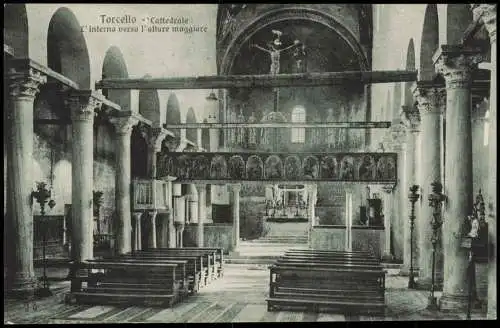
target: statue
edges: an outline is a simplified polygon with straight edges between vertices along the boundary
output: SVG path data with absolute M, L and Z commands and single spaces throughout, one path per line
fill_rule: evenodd
M 293 72 L 296 73 L 305 73 L 307 70 L 306 59 L 306 55 L 305 46 L 303 43 L 302 46 L 295 49 L 293 53 L 293 56 L 295 60 L 295 64 Z
M 280 66 L 280 56 L 281 52 L 288 50 L 300 44 L 301 41 L 295 40 L 293 44 L 284 48 L 280 49 L 279 48 L 282 44 L 280 38 L 283 32 L 276 30 L 272 30 L 272 32 L 276 37 L 272 43 L 270 41 L 268 44 L 268 48 L 263 47 L 255 44 L 252 44 L 251 46 L 270 54 L 271 59 L 270 74 L 275 75 L 279 74 Z

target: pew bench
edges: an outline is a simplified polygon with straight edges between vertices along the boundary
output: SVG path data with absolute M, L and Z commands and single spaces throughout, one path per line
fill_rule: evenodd
M 201 247 L 203 248 L 195 247 L 184 247 L 181 249 L 196 250 L 201 250 L 214 251 L 215 253 L 215 262 L 217 265 L 217 278 L 219 278 L 223 276 L 224 253 L 224 248 L 211 248 Z
M 183 255 L 178 255 L 178 256 L 153 253 L 134 253 L 132 254 L 126 254 L 118 256 L 121 259 L 136 259 L 152 261 L 162 260 L 163 261 L 176 261 L 181 260 L 187 261 L 186 268 L 186 276 L 188 283 L 188 291 L 193 294 L 199 291 L 202 286 L 202 282 L 204 281 L 204 274 L 203 260 L 201 256 L 191 255 L 193 256 Z
M 128 262 L 108 260 L 90 260 L 80 264 L 78 270 L 87 269 L 87 276 L 71 277 L 87 283 L 86 288 L 71 291 L 66 300 L 70 303 L 101 305 L 107 304 L 136 305 L 170 307 L 183 298 L 181 284 L 177 279 L 178 264 L 170 263 Z
M 216 269 L 215 260 L 216 256 L 215 251 L 208 251 L 200 250 L 197 248 L 190 249 L 180 248 L 156 248 L 154 249 L 148 249 L 135 252 L 138 253 L 161 254 L 176 255 L 194 255 L 201 256 L 203 260 L 203 267 L 205 268 L 204 281 L 206 285 L 216 277 Z

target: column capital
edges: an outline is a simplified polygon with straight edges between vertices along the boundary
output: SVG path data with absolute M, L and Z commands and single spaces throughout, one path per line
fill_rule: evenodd
M 241 184 L 230 184 L 230 188 L 233 193 L 239 193 L 241 190 Z
M 397 119 L 392 121 L 389 131 L 390 138 L 389 138 L 392 149 L 397 152 L 402 151 L 406 138 L 406 129 L 403 123 L 400 119 Z
M 115 128 L 115 131 L 117 135 L 122 136 L 130 135 L 132 131 L 133 126 L 137 124 L 139 120 L 132 112 L 128 112 L 128 115 L 120 116 L 114 116 L 110 118 L 110 122 L 112 123 Z
M 469 88 L 472 81 L 472 71 L 476 69 L 478 63 L 482 61 L 483 57 L 480 49 L 467 47 L 463 45 L 442 45 L 436 52 L 433 57 L 435 67 L 437 74 L 442 74 L 446 82 L 446 89 L 465 88 Z
M 12 97 L 21 98 L 26 98 L 34 100 L 35 97 L 39 91 L 40 85 L 45 84 L 47 80 L 46 75 L 39 71 L 31 67 L 17 68 L 13 67 L 10 68 L 8 73 L 9 83 L 9 95 Z
M 417 108 L 412 107 L 404 105 L 403 104 L 402 109 L 401 116 L 403 124 L 408 130 L 411 133 L 419 132 L 420 124 L 420 114 Z
M 179 148 L 180 142 L 180 138 L 175 136 L 167 135 L 165 139 L 164 138 L 164 143 L 165 143 L 170 152 L 175 152 Z
M 496 42 L 496 25 L 497 5 L 493 4 L 471 4 L 471 8 L 473 13 L 474 21 L 481 20 L 489 34 L 490 38 L 490 42 L 492 43 Z
M 169 131 L 161 127 L 152 127 L 149 129 L 148 138 L 148 142 L 149 146 L 157 152 L 161 151 L 161 148 L 163 140 L 165 139 L 168 134 L 169 136 Z
M 381 188 L 383 192 L 387 193 L 385 194 L 390 194 L 394 191 L 395 185 L 383 185 Z
M 100 94 L 94 91 L 88 90 L 74 90 L 69 94 L 65 100 L 66 105 L 70 108 L 72 121 L 92 121 L 95 114 L 95 110 L 100 108 L 102 105 L 104 97 Z
M 443 114 L 443 108 L 446 103 L 446 92 L 445 88 L 419 81 L 414 86 L 412 90 L 414 98 L 416 101 L 417 107 L 421 115 L 432 114 Z

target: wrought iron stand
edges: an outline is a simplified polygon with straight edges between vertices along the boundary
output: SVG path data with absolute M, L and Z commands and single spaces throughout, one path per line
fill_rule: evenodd
M 44 224 L 43 234 L 43 243 L 42 247 L 43 255 L 43 275 L 41 279 L 43 284 L 43 285 L 36 290 L 35 293 L 36 296 L 42 298 L 52 296 L 52 292 L 50 291 L 50 287 L 48 281 L 47 272 L 47 265 L 46 250 L 47 242 L 48 224 L 45 215 L 45 205 L 48 201 L 48 204 L 51 209 L 56 205 L 55 201 L 53 200 L 47 201 L 51 196 L 51 192 L 46 188 L 46 184 L 43 182 L 39 182 L 41 183 L 37 183 L 37 191 L 32 191 L 32 197 L 37 200 L 40 205 L 41 211 L 41 217 Z
M 442 192 L 442 187 L 441 183 L 437 182 L 433 182 L 431 185 L 432 192 L 428 198 L 429 202 L 429 206 L 433 208 L 433 216 L 431 220 L 431 224 L 433 231 L 431 238 L 432 246 L 433 247 L 432 254 L 432 274 L 430 294 L 428 298 L 428 304 L 427 309 L 432 310 L 439 310 L 437 299 L 434 294 L 436 289 L 435 276 L 435 261 L 437 244 L 439 240 L 439 233 L 443 222 L 442 221 L 441 213 L 442 203 L 445 198 Z
M 410 266 L 409 275 L 408 288 L 413 289 L 416 287 L 416 284 L 414 276 L 413 263 L 413 234 L 414 230 L 415 212 L 415 204 L 417 200 L 418 200 L 420 196 L 417 192 L 420 186 L 416 185 L 412 185 L 410 188 L 410 192 L 409 199 L 411 203 L 411 211 L 409 219 L 410 221 Z

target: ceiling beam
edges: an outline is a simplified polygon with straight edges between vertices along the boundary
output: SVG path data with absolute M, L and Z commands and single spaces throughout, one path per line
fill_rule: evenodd
M 393 70 L 395 71 L 352 71 L 336 72 L 289 74 L 269 75 L 239 75 L 217 76 L 178 77 L 164 78 L 146 78 L 132 79 L 128 78 L 116 79 L 106 79 L 96 82 L 96 89 L 207 89 L 246 88 L 287 87 L 309 87 L 331 85 L 350 83 L 361 83 L 366 84 L 416 81 L 418 71 Z
M 391 122 L 387 121 L 382 121 L 378 122 L 329 122 L 321 123 L 322 122 L 315 123 L 196 123 L 174 124 L 164 124 L 164 128 L 169 129 L 191 129 L 206 128 L 219 129 L 242 128 L 335 128 L 358 129 L 373 129 L 378 128 L 382 129 L 391 127 Z

